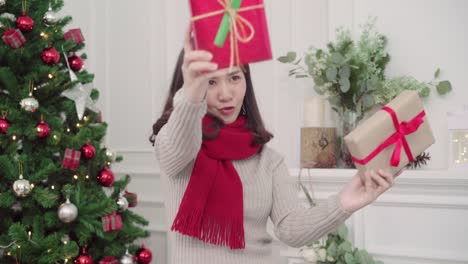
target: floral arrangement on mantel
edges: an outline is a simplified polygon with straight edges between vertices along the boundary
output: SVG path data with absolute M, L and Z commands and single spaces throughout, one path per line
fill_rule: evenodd
M 384 262 L 374 259 L 366 250 L 354 248 L 352 244 L 348 239 L 348 230 L 345 224 L 343 224 L 334 232 L 327 235 L 326 239 L 320 240 L 300 249 L 300 253 L 307 264 L 379 264 L 383 264 Z
M 422 98 L 428 97 L 434 89 L 441 95 L 448 93 L 453 88 L 448 80 L 439 80 L 440 68 L 435 71 L 433 79 L 428 82 L 420 81 L 410 76 L 398 76 L 390 78 L 385 77 L 385 69 L 390 59 L 390 55 L 386 52 L 387 38 L 375 30 L 376 18 L 370 18 L 362 27 L 362 32 L 357 42 L 353 41 L 350 31 L 343 28 L 337 29 L 337 39 L 327 45 L 327 49 L 322 49 L 311 47 L 302 58 L 297 58 L 296 52 L 289 52 L 284 56 L 279 57 L 278 60 L 283 63 L 291 64 L 293 67 L 288 74 L 297 78 L 312 78 L 314 82 L 314 88 L 317 94 L 322 95 L 328 100 L 333 110 L 337 112 L 343 126 L 347 125 L 349 113 L 353 113 L 355 117 L 352 122 L 356 124 L 363 119 L 366 113 L 371 113 L 373 109 L 378 109 L 393 99 L 403 90 L 416 90 Z M 415 160 L 417 164 L 411 163 L 408 167 L 418 167 L 430 158 L 427 153 Z M 341 128 L 343 131 L 338 130 L 338 136 L 342 137 L 352 130 L 354 126 Z

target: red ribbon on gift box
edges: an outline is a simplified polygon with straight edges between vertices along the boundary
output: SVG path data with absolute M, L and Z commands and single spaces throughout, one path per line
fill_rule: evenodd
M 6 44 L 15 49 L 21 47 L 25 42 L 25 38 L 21 31 L 17 29 L 9 29 L 3 33 L 3 37 L 2 38 Z
M 122 228 L 122 219 L 120 215 L 119 215 L 115 212 L 114 212 L 110 214 L 102 217 L 103 229 L 106 232 L 110 232 L 123 229 Z
M 71 39 L 77 44 L 83 42 L 85 40 L 81 31 L 82 30 L 78 28 L 76 29 L 72 29 L 65 33 L 64 35 L 64 39 L 67 40 Z
M 402 148 L 404 149 L 409 161 L 413 161 L 414 159 L 410 148 L 405 136 L 411 134 L 417 131 L 421 124 L 424 123 L 424 119 L 425 114 L 424 110 L 422 111 L 411 120 L 408 122 L 404 121 L 400 123 L 396 114 L 394 110 L 389 107 L 385 106 L 381 109 L 390 114 L 396 131 L 382 143 L 372 152 L 368 156 L 363 159 L 359 159 L 355 157 L 351 157 L 353 161 L 361 165 L 365 165 L 381 152 L 383 150 L 391 145 L 396 144 L 393 152 L 390 161 L 391 166 L 396 167 L 399 165 L 401 158 L 401 152 Z
M 129 207 L 136 207 L 138 202 L 137 198 L 137 194 L 135 193 L 133 193 L 126 191 L 125 190 L 124 197 L 127 199 Z
M 65 153 L 62 163 L 63 167 L 70 169 L 76 170 L 78 168 L 80 161 L 81 151 L 79 151 L 71 149 L 67 149 L 66 148 Z
M 107 257 L 106 257 L 99 261 L 99 264 L 119 264 L 119 262 L 116 258 L 109 256 Z

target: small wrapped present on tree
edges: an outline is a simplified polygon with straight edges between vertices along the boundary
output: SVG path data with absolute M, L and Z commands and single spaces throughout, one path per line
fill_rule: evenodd
M 9 29 L 4 32 L 2 38 L 5 43 L 9 46 L 15 49 L 16 49 L 22 46 L 25 42 L 25 38 L 21 31 L 18 29 Z
M 351 154 L 357 169 L 362 172 L 368 169 L 388 169 L 394 175 L 411 161 L 435 142 L 434 137 L 426 116 L 421 99 L 416 91 L 405 90 L 380 110 L 362 123 L 344 138 L 346 144 Z
M 137 195 L 136 193 L 132 193 L 127 191 L 124 192 L 124 197 L 127 199 L 129 207 L 136 207 L 138 202 L 137 199 Z
M 212 61 L 218 63 L 218 69 L 229 67 L 238 66 L 249 63 L 272 59 L 272 55 L 265 13 L 263 0 L 214 0 L 210 1 L 202 0 L 190 0 L 191 13 L 194 32 L 195 48 L 210 51 L 214 56 Z
M 122 228 L 122 219 L 120 215 L 119 215 L 115 212 L 114 212 L 110 214 L 102 217 L 103 229 L 106 232 L 111 232 L 115 231 L 123 229 Z
M 65 151 L 64 157 L 62 162 L 62 166 L 71 170 L 76 170 L 78 167 L 80 162 L 81 152 L 81 151 L 70 149 L 67 148 Z
M 72 29 L 66 32 L 64 35 L 65 40 L 67 40 L 72 39 L 75 44 L 76 42 L 76 44 L 84 42 L 84 40 L 85 40 L 81 31 L 82 30 L 78 28 L 76 29 Z
M 119 261 L 115 258 L 111 256 L 108 256 L 104 258 L 99 261 L 98 264 L 119 264 Z

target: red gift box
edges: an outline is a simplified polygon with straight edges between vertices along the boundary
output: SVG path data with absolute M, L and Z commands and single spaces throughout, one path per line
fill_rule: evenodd
M 25 38 L 21 31 L 17 29 L 11 29 L 5 31 L 2 38 L 5 43 L 9 46 L 16 49 L 17 48 L 21 47 L 25 42 Z
M 75 170 L 78 168 L 80 161 L 81 151 L 79 151 L 71 149 L 67 149 L 66 148 L 65 153 L 62 163 L 62 167 L 70 169 Z
M 128 202 L 128 206 L 131 207 L 136 207 L 138 202 L 137 198 L 137 194 L 136 193 L 132 193 L 127 191 L 125 191 L 124 196 L 127 200 Z
M 218 69 L 271 59 L 272 55 L 266 18 L 263 2 L 263 0 L 190 0 L 192 19 L 192 23 L 194 30 L 195 49 L 209 50 L 214 56 L 212 61 L 218 63 Z M 232 5 L 238 5 L 240 1 L 240 7 L 232 9 Z M 230 21 L 236 21 L 232 24 Z
M 119 264 L 119 262 L 116 258 L 109 256 L 107 257 L 106 257 L 99 261 L 98 264 Z
M 80 29 L 79 28 L 77 29 L 72 29 L 65 33 L 64 36 L 65 40 L 67 40 L 71 39 L 77 44 L 83 42 L 85 40 Z
M 110 214 L 103 217 L 102 216 L 103 230 L 106 232 L 110 232 L 123 229 L 122 228 L 122 219 L 120 215 L 116 214 L 116 212 L 114 212 Z

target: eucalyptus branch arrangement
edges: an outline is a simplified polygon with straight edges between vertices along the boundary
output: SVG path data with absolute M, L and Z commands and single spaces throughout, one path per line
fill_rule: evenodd
M 377 31 L 375 27 L 376 18 L 370 19 L 362 26 L 362 33 L 357 41 L 353 40 L 350 31 L 343 28 L 338 28 L 336 41 L 328 43 L 326 49 L 312 47 L 307 50 L 302 58 L 298 58 L 296 52 L 290 51 L 285 55 L 278 58 L 280 62 L 293 65 L 288 75 L 298 78 L 309 78 L 313 79 L 315 92 L 321 95 L 325 96 L 334 110 L 339 114 L 349 111 L 355 112 L 361 117 L 375 105 L 385 105 L 404 90 L 417 90 L 421 97 L 428 97 L 434 88 L 442 95 L 452 91 L 451 83 L 446 80 L 439 81 L 440 69 L 435 70 L 433 81 L 427 82 L 422 82 L 410 76 L 400 76 L 389 78 L 385 77 L 385 69 L 390 60 L 390 56 L 386 50 L 387 37 Z

